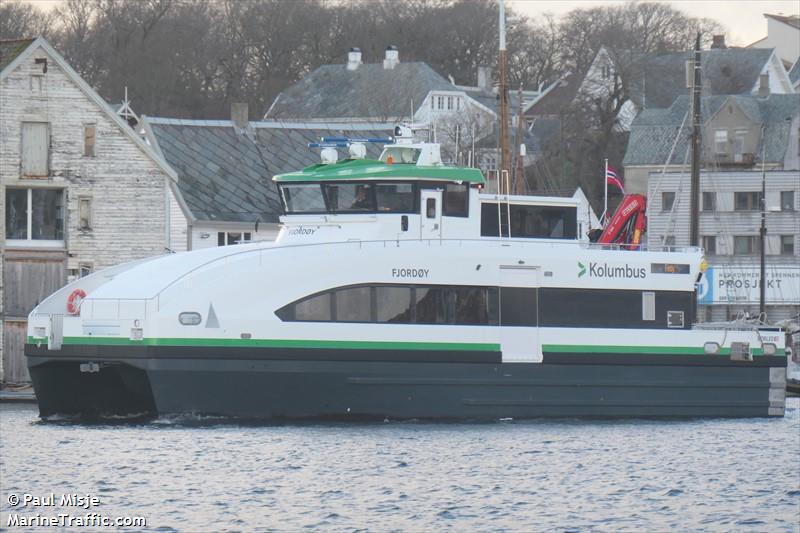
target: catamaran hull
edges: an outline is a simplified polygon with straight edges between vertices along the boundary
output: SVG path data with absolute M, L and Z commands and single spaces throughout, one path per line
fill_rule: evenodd
M 73 347 L 68 354 L 27 345 L 29 367 L 42 416 L 61 414 L 92 417 L 113 415 L 155 417 L 163 415 L 190 414 L 255 419 L 465 419 L 474 420 L 519 419 L 543 417 L 763 417 L 784 415 L 786 374 L 784 357 L 762 356 L 751 362 L 732 361 L 724 356 L 660 356 L 629 354 L 545 354 L 544 363 L 500 363 L 500 354 L 449 353 L 447 362 L 441 352 L 416 352 L 407 354 L 410 360 L 402 361 L 404 354 L 392 351 L 347 354 L 322 350 L 305 350 L 303 354 L 270 352 L 241 354 L 218 349 L 183 351 L 164 358 L 87 345 L 88 357 L 79 355 L 80 347 Z

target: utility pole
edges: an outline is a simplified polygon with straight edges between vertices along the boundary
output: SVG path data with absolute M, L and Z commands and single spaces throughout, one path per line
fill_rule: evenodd
M 690 200 L 690 246 L 699 246 L 699 194 L 701 138 L 701 76 L 700 33 L 698 31 L 695 45 L 693 83 L 693 97 L 692 104 L 693 118 L 692 122 L 693 126 L 691 139 L 692 151 Z
M 521 84 L 518 93 L 517 127 L 515 147 L 516 166 L 515 171 L 515 194 L 520 195 L 524 195 L 527 188 L 527 184 L 525 179 L 524 162 L 524 155 L 522 151 L 522 145 L 524 142 L 524 131 L 525 123 L 523 115 L 523 89 Z
M 765 319 L 765 298 L 766 278 L 765 255 L 766 235 L 767 231 L 766 224 L 766 194 L 765 146 L 766 147 L 765 128 L 762 124 L 761 140 L 762 144 L 762 183 L 760 203 L 761 216 L 760 235 L 760 279 L 759 283 L 760 293 L 760 306 L 759 311 L 760 315 L 759 319 Z
M 503 180 L 503 175 L 508 176 L 511 170 L 510 157 L 508 142 L 508 96 L 507 73 L 506 41 L 505 14 L 504 0 L 499 0 L 499 74 L 499 107 L 500 115 L 499 142 L 501 154 L 501 163 L 498 175 L 498 190 L 502 189 L 501 181 Z M 507 189 L 506 194 L 511 194 Z

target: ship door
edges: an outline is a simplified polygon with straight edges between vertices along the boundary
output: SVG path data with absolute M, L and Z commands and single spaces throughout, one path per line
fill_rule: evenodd
M 442 201 L 442 190 L 424 189 L 421 192 L 421 239 L 432 238 L 441 238 Z
M 512 265 L 500 265 L 500 337 L 503 362 L 521 362 L 540 363 L 542 359 L 538 325 L 538 291 L 540 270 L 538 266 L 528 266 L 523 263 Z

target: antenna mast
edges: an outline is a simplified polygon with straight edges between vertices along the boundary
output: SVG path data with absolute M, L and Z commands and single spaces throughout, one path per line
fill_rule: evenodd
M 692 125 L 693 125 L 691 140 L 692 150 L 690 201 L 691 216 L 690 221 L 690 246 L 699 246 L 699 193 L 700 171 L 701 129 L 701 75 L 700 35 L 698 31 L 695 45 L 692 107 L 693 115 Z
M 501 165 L 498 174 L 498 192 L 502 187 L 501 183 L 503 174 L 509 175 L 511 168 L 508 141 L 508 96 L 507 73 L 506 42 L 505 11 L 504 0 L 499 0 L 499 56 L 498 60 L 499 74 L 499 96 L 500 126 L 499 130 L 501 159 Z M 507 195 L 511 191 L 506 191 Z

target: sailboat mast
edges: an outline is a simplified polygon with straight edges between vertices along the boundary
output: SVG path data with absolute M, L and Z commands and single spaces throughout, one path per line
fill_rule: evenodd
M 507 72 L 506 44 L 505 11 L 504 0 L 499 0 L 499 55 L 498 59 L 499 75 L 499 107 L 500 115 L 499 119 L 500 123 L 499 134 L 500 140 L 501 162 L 500 171 L 498 175 L 499 182 L 502 181 L 504 175 L 508 176 L 511 170 L 509 146 L 508 145 L 508 95 Z M 506 191 L 507 195 L 511 191 Z
M 691 139 L 692 151 L 690 201 L 691 216 L 690 221 L 690 246 L 699 246 L 699 198 L 701 135 L 701 67 L 700 44 L 700 32 L 698 32 L 695 45 L 693 83 L 693 99 L 692 104 L 693 118 L 692 122 L 693 126 Z

